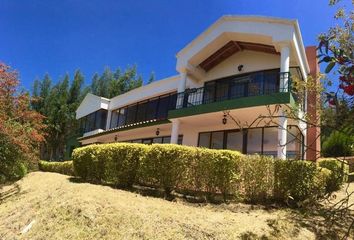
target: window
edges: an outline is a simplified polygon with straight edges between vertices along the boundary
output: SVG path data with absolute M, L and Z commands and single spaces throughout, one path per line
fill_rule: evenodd
M 161 142 L 167 144 L 171 142 L 171 137 L 169 136 L 165 137 L 163 137 L 163 142 Z
M 212 132 L 211 139 L 211 144 L 210 148 L 215 149 L 223 149 L 224 133 L 224 132 L 220 131 L 222 132 Z
M 127 108 L 121 108 L 119 111 L 118 126 L 122 126 L 125 125 L 126 120 L 126 116 Z
M 149 102 L 147 104 L 146 115 L 146 119 L 149 120 L 155 119 L 157 111 L 158 102 L 158 98 L 154 98 L 156 99 L 149 100 Z
M 239 131 L 235 132 L 229 132 L 227 133 L 226 148 L 232 150 L 236 150 L 242 152 L 243 150 L 243 132 Z
M 167 116 L 168 109 L 169 103 L 169 96 L 164 96 L 166 97 L 162 97 L 159 99 L 159 103 L 156 117 L 158 119 L 165 119 Z
M 80 119 L 81 128 L 84 132 L 84 133 L 92 131 L 98 129 L 104 129 L 106 128 L 107 116 L 107 110 L 101 109 L 88 115 Z
M 262 95 L 263 93 L 263 72 L 258 72 L 260 73 L 255 73 L 251 75 L 250 76 L 250 81 L 248 85 L 248 96 L 255 96 Z
M 114 128 L 118 126 L 118 120 L 119 114 L 119 110 L 114 110 L 113 112 L 112 110 L 111 117 L 110 128 Z
M 203 101 L 204 105 L 206 103 L 214 102 L 215 94 L 215 81 L 211 82 L 209 82 L 205 83 L 203 97 Z
M 272 71 L 268 71 L 264 72 L 264 94 L 271 94 L 279 91 L 279 74 L 277 71 L 273 70 Z
M 127 108 L 126 123 L 124 124 L 130 124 L 135 123 L 137 109 L 137 105 L 133 105 L 128 107 Z
M 278 128 L 276 127 L 266 127 L 268 128 L 264 128 L 263 147 L 263 153 L 264 155 L 268 155 L 277 156 L 278 138 Z
M 139 139 L 128 141 L 129 142 L 135 143 L 152 144 L 166 144 L 170 143 L 171 137 L 169 136 L 166 136 L 162 137 L 157 137 L 151 138 Z M 182 144 L 183 139 L 183 135 L 179 135 L 178 138 L 178 144 Z
M 290 158 L 296 159 L 300 159 L 302 155 L 302 145 L 301 143 L 303 140 L 302 134 L 298 128 L 293 126 L 289 126 L 288 128 L 287 135 L 287 157 Z
M 247 88 L 249 80 L 249 78 L 247 75 L 246 77 L 236 78 L 232 79 L 230 83 L 230 98 L 234 98 L 245 97 L 247 94 Z
M 248 129 L 247 132 L 247 153 L 250 154 L 261 153 L 262 145 L 262 129 L 260 128 L 255 128 L 253 129 Z
M 223 81 L 219 80 L 219 82 L 216 82 L 216 101 L 221 101 L 226 100 L 228 99 L 229 83 L 228 81 Z
M 141 122 L 146 120 L 146 113 L 148 102 L 141 102 L 143 103 L 139 103 L 137 107 L 137 111 L 136 122 Z
M 210 141 L 211 133 L 209 132 L 205 133 L 200 133 L 199 136 L 199 140 L 198 145 L 199 147 L 203 147 L 210 148 Z

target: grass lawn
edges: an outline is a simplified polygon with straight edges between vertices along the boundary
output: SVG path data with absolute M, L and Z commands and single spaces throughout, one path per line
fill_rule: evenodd
M 23 179 L 12 185 L 1 188 L 2 193 L 15 188 L 14 192 L 0 201 L 0 239 L 145 239 L 292 239 L 336 238 L 345 232 L 346 227 L 336 223 L 332 224 L 325 220 L 318 210 L 309 210 L 303 213 L 285 208 L 267 207 L 233 203 L 220 205 L 187 203 L 180 200 L 172 202 L 157 198 L 143 196 L 136 193 L 88 183 L 76 183 L 67 176 L 54 173 L 34 172 L 29 174 Z M 344 190 L 337 193 L 337 200 L 344 196 Z M 27 227 L 27 233 L 21 233 L 31 222 L 31 228 Z M 326 205 L 327 209 L 331 205 L 328 201 Z M 354 191 L 353 183 L 349 190 Z

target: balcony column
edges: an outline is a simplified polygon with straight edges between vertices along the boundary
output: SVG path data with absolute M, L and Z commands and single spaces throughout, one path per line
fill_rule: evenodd
M 181 72 L 180 75 L 180 81 L 178 87 L 178 93 L 184 92 L 186 87 L 187 75 L 187 73 L 185 72 Z
M 172 119 L 171 122 L 172 120 L 172 125 L 171 138 L 171 142 L 172 144 L 176 144 L 178 143 L 179 127 L 180 123 L 179 119 Z
M 280 110 L 279 113 L 279 117 L 278 136 L 277 157 L 280 159 L 286 159 L 287 147 L 286 148 L 287 140 L 287 119 L 282 110 Z
M 280 72 L 282 73 L 280 77 L 280 92 L 288 92 L 288 88 L 289 74 L 288 76 L 290 61 L 290 50 L 288 45 L 285 45 L 281 47 L 281 53 Z

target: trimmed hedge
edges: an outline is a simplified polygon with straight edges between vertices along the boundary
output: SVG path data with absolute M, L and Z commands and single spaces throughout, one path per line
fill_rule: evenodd
M 230 196 L 246 201 L 255 203 L 269 201 L 277 201 L 286 202 L 290 199 L 297 202 L 307 200 L 313 200 L 323 196 L 329 188 L 331 171 L 318 167 L 314 162 L 283 160 L 278 160 L 271 157 L 256 155 L 247 156 L 235 151 L 209 149 L 169 144 L 158 144 L 148 145 L 132 143 L 115 143 L 109 144 L 91 145 L 73 150 L 73 160 L 75 173 L 85 180 L 102 183 L 112 183 L 120 186 L 129 187 L 135 184 L 139 184 L 163 189 L 168 197 L 172 191 L 185 191 L 197 194 L 201 193 L 211 198 L 216 194 L 222 194 L 225 200 Z
M 55 162 L 50 162 L 42 160 L 41 159 L 38 163 L 39 168 L 41 171 L 50 172 L 54 172 L 67 175 L 73 176 L 74 174 L 73 165 L 73 161 Z
M 338 160 L 333 158 L 334 159 L 320 159 L 318 162 L 318 166 L 331 170 L 331 173 L 329 178 L 328 181 L 326 189 L 328 193 L 339 190 L 344 183 L 348 181 L 349 167 L 349 165 L 343 161 Z

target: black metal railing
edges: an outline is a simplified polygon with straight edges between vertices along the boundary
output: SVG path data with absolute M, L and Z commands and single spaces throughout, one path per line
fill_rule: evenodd
M 209 82 L 200 88 L 186 89 L 185 92 L 178 93 L 177 98 L 176 109 L 186 108 L 199 105 L 222 101 L 253 96 L 268 95 L 280 92 L 291 92 L 291 78 L 289 72 L 284 72 L 264 71 L 238 77 L 233 77 L 225 79 Z

